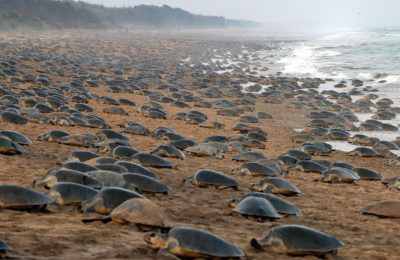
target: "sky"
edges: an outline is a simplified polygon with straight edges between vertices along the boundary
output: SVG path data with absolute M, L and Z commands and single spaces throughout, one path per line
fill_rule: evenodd
M 165 4 L 175 7 L 181 8 L 196 14 L 223 16 L 227 18 L 242 19 L 260 22 L 268 26 L 272 26 L 314 28 L 354 28 L 400 26 L 400 0 L 82 0 L 91 3 L 102 4 L 106 6 L 133 6 L 142 4 L 155 5 L 159 6 Z

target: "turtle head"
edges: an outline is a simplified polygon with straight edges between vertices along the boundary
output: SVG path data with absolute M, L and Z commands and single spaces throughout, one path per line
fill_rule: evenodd
M 236 206 L 240 201 L 240 199 L 236 198 L 231 198 L 227 200 L 227 205 L 232 208 L 236 207 Z
M 46 188 L 50 188 L 57 184 L 58 180 L 57 180 L 56 176 L 50 175 L 48 175 L 44 177 L 36 180 L 33 182 L 33 186 L 36 187 Z
M 50 198 L 52 198 L 55 202 L 59 204 L 63 204 L 63 200 L 61 195 L 58 191 L 54 190 L 50 190 L 47 194 Z
M 251 189 L 249 190 L 256 191 L 263 191 L 263 185 L 260 183 L 253 183 L 255 184 L 251 184 L 249 188 Z
M 150 248 L 159 249 L 167 248 L 168 244 L 168 236 L 165 234 L 158 233 L 154 232 L 149 232 L 145 234 L 143 238 L 144 240 Z

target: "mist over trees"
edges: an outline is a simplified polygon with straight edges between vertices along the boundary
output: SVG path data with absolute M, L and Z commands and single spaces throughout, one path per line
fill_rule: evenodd
M 211 16 L 195 15 L 179 8 L 175 8 L 165 5 L 161 7 L 155 6 L 145 5 L 123 8 L 112 8 L 91 4 L 69 0 L 0 0 L 0 29 L 53 29 L 90 28 L 122 28 L 143 27 L 166 28 L 212 28 L 235 27 L 247 27 L 256 26 L 254 22 L 235 20 L 230 20 L 223 17 Z

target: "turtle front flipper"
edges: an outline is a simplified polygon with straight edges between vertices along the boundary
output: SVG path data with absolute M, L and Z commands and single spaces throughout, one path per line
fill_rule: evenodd
M 253 238 L 250 242 L 251 246 L 258 250 L 264 250 L 263 246 L 257 239 Z

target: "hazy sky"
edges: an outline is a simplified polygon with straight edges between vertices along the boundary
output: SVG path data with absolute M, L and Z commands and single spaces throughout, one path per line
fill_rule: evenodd
M 339 28 L 356 27 L 379 26 L 400 26 L 400 0 L 83 0 L 87 2 L 102 4 L 108 6 L 132 6 L 143 4 L 161 5 L 165 4 L 175 7 L 179 7 L 196 14 L 215 15 L 231 18 L 251 20 L 261 22 L 272 26 L 277 25 L 293 27 L 318 27 Z

